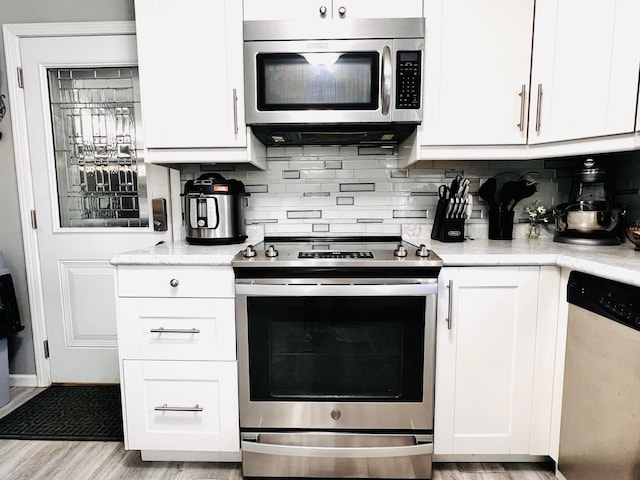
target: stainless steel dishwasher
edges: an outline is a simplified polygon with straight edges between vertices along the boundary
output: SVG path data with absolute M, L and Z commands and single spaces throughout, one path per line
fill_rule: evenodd
M 564 384 L 561 421 L 558 469 L 567 480 L 639 480 L 640 474 L 640 288 L 627 285 L 578 272 L 571 272 L 567 292 L 569 309 Z

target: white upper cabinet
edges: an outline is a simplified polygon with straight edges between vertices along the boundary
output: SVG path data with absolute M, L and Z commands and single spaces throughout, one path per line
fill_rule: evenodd
M 640 3 L 636 0 L 606 0 L 584 2 L 580 0 L 537 0 L 532 68 L 531 121 L 529 128 L 529 143 L 553 142 L 634 132 L 640 60 L 640 30 L 637 25 L 640 18 Z
M 640 58 L 640 29 L 636 27 L 640 14 L 640 3 L 636 0 L 481 0 L 425 0 L 426 45 L 424 97 L 424 119 L 417 136 L 400 150 L 403 166 L 422 159 L 524 159 L 640 149 L 640 137 L 632 134 L 638 121 L 637 104 Z
M 255 0 L 244 0 L 244 20 L 251 20 L 333 19 L 374 18 L 389 18 L 422 17 L 422 0 L 403 0 L 392 2 L 384 0 Z
M 175 163 L 183 161 L 246 161 L 254 152 L 248 151 L 247 131 L 244 120 L 242 42 L 242 4 L 236 0 L 135 0 L 135 7 L 144 135 L 148 161 L 169 161 Z
M 470 145 L 525 144 L 529 89 L 530 61 L 533 28 L 534 0 L 425 0 L 426 44 L 424 83 L 424 117 L 422 125 L 422 143 L 426 145 Z

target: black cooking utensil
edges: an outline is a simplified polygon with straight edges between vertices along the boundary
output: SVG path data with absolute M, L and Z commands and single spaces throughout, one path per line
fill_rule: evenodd
M 536 193 L 537 189 L 537 183 L 529 183 L 525 180 L 520 180 L 517 185 L 509 211 L 513 211 L 517 203 L 522 200 L 530 197 Z
M 495 197 L 496 191 L 497 182 L 495 177 L 489 177 L 480 187 L 478 193 L 483 200 L 489 204 L 491 210 L 498 210 L 498 204 Z
M 499 198 L 499 205 L 500 211 L 505 212 L 509 210 L 509 206 L 517 194 L 520 190 L 519 183 L 512 181 L 508 181 L 503 184 L 501 189 L 498 194 Z

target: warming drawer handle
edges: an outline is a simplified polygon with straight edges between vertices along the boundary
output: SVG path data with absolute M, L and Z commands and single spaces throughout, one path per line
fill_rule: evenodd
M 160 328 L 154 328 L 150 329 L 151 334 L 152 333 L 176 333 L 195 334 L 200 333 L 200 330 L 195 328 L 187 329 L 170 329 L 162 327 L 158 327 Z
M 204 409 L 197 404 L 193 407 L 172 407 L 165 404 L 161 405 L 163 406 L 158 406 L 153 409 L 156 411 L 179 412 L 202 412 Z
M 397 457 L 429 454 L 433 454 L 433 444 L 429 443 L 406 446 L 384 447 L 314 447 L 270 444 L 242 440 L 241 447 L 244 452 L 252 453 L 304 457 L 358 458 L 385 457 Z

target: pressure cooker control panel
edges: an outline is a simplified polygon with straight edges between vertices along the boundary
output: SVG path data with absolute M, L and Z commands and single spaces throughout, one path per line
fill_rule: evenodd
M 191 228 L 217 228 L 219 221 L 217 211 L 215 198 L 200 197 L 200 198 L 189 198 L 190 206 L 190 224 Z

